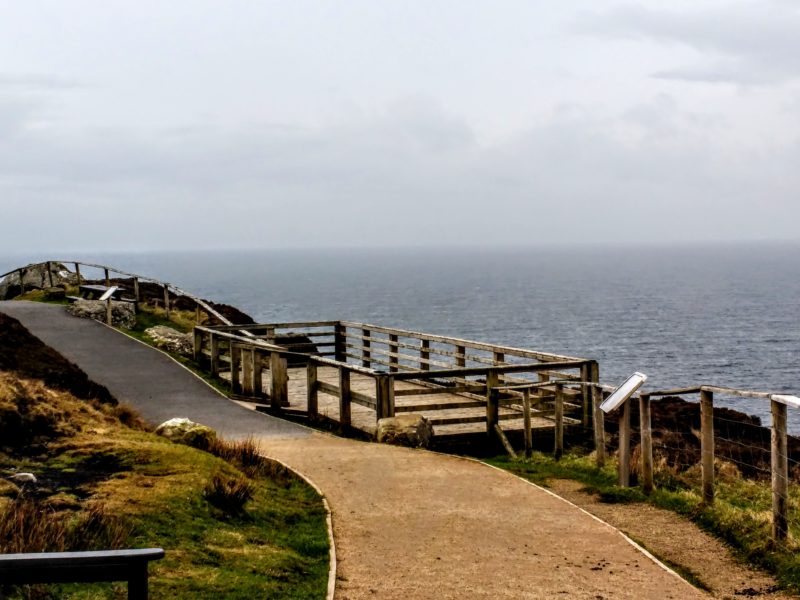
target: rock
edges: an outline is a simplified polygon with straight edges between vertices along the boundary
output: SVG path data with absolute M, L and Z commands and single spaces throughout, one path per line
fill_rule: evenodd
M 183 444 L 205 450 L 209 448 L 216 439 L 216 432 L 207 426 L 193 422 L 186 418 L 173 418 L 163 423 L 157 427 L 156 433 L 174 442 Z
M 48 274 L 46 263 L 31 266 L 23 270 L 23 279 L 25 290 L 51 288 L 50 276 Z M 52 287 L 77 284 L 76 274 L 67 269 L 62 263 L 50 263 L 50 272 L 52 276 Z M 0 283 L 0 300 L 13 298 L 21 293 L 19 272 L 15 271 L 4 278 Z
M 410 447 L 427 448 L 433 436 L 433 428 L 429 420 L 422 415 L 407 413 L 393 417 L 380 419 L 377 426 L 377 442 Z
M 33 484 L 37 483 L 37 479 L 33 473 L 27 472 L 21 472 L 10 476 L 7 478 L 17 484 L 25 484 L 29 483 Z
M 170 352 L 182 355 L 188 357 L 193 357 L 194 347 L 193 335 L 188 333 L 182 333 L 168 326 L 159 325 L 146 329 L 144 333 L 151 338 L 156 346 Z
M 106 302 L 97 300 L 86 300 L 80 299 L 67 307 L 68 312 L 78 317 L 94 319 L 104 323 L 106 322 Z M 135 326 L 136 320 L 134 305 L 129 302 L 122 302 L 112 301 L 112 326 L 121 327 L 130 329 Z

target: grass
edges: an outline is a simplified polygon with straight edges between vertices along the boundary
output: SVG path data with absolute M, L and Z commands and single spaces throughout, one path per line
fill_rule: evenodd
M 785 544 L 776 544 L 771 537 L 771 493 L 769 481 L 748 480 L 735 475 L 726 475 L 725 465 L 721 465 L 717 476 L 715 502 L 709 506 L 702 502 L 699 474 L 694 470 L 680 473 L 664 468 L 656 472 L 656 489 L 649 497 L 638 488 L 622 488 L 617 485 L 617 464 L 609 460 L 603 468 L 597 468 L 591 455 L 567 454 L 558 462 L 547 454 L 535 453 L 530 460 L 514 459 L 503 456 L 487 460 L 489 464 L 508 470 L 526 479 L 546 487 L 551 479 L 566 479 L 583 483 L 585 491 L 599 495 L 601 501 L 612 503 L 623 502 L 646 502 L 658 507 L 673 511 L 690 519 L 706 531 L 728 543 L 741 558 L 774 574 L 780 585 L 795 592 L 800 590 L 800 546 L 796 541 L 800 536 L 800 530 L 794 529 Z M 800 503 L 800 491 L 797 486 L 790 486 L 790 505 L 795 513 Z
M 22 448 L 5 448 L 0 455 L 0 471 L 32 471 L 40 483 L 26 489 L 0 479 L 0 552 L 121 547 L 164 547 L 166 558 L 150 565 L 152 598 L 323 598 L 326 592 L 328 561 L 328 542 L 325 510 L 317 493 L 305 483 L 258 454 L 253 442 L 217 442 L 209 453 L 173 443 L 146 431 L 125 426 L 119 421 L 117 407 L 90 403 L 50 389 L 38 382 L 0 373 L 0 400 L 9 406 L 25 395 L 25 404 L 44 403 L 53 410 L 34 412 L 31 418 L 51 420 L 39 427 L 50 436 L 45 451 L 28 456 Z M 8 598 L 117 598 L 125 584 L 83 584 L 19 590 L 9 594 Z M 240 506 L 210 501 L 209 492 L 217 483 L 238 497 L 249 496 Z

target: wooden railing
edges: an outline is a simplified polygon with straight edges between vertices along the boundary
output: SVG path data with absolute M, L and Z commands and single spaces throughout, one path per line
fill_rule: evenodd
M 0 275 L 0 280 L 11 274 L 18 273 L 20 280 L 21 292 L 25 294 L 24 278 L 27 272 L 35 268 L 43 268 L 51 288 L 54 283 L 52 274 L 54 265 L 72 265 L 78 286 L 88 279 L 84 277 L 86 268 L 98 269 L 104 271 L 102 280 L 108 288 L 121 276 L 132 281 L 132 290 L 133 298 L 138 302 L 140 298 L 140 282 L 146 282 L 160 286 L 163 290 L 163 300 L 165 311 L 169 314 L 172 303 L 176 297 L 184 297 L 194 302 L 198 311 L 202 310 L 219 322 L 229 326 L 232 322 L 211 306 L 204 300 L 170 283 L 144 276 L 124 271 L 105 265 L 72 260 L 52 260 L 35 263 L 31 263 L 23 267 L 19 267 Z M 81 273 L 81 267 L 84 267 L 84 274 Z
M 439 425 L 485 421 L 487 431 L 493 435 L 500 420 L 499 407 L 515 408 L 522 417 L 522 391 L 514 389 L 514 385 L 537 383 L 538 416 L 548 417 L 559 423 L 587 424 L 596 420 L 592 418 L 596 401 L 592 386 L 582 384 L 599 379 L 598 363 L 590 360 L 367 324 L 344 321 L 325 321 L 195 327 L 195 357 L 200 366 L 215 376 L 225 373 L 234 394 L 255 399 L 269 400 L 269 409 L 278 412 L 287 410 L 289 365 L 305 365 L 307 418 L 318 419 L 318 393 L 333 395 L 339 402 L 339 424 L 344 428 L 351 427 L 352 403 L 374 410 L 375 421 L 403 412 L 449 410 L 468 407 L 485 409 L 482 416 L 438 418 Z M 407 396 L 427 396 L 436 394 L 456 394 L 464 396 L 463 403 L 396 404 L 396 398 Z M 357 392 L 351 385 L 353 376 L 372 379 L 372 393 Z M 321 368 L 335 369 L 338 373 L 336 383 L 322 381 L 318 375 Z M 564 414 L 565 406 L 576 413 L 577 421 Z M 403 389 L 397 382 L 413 382 L 414 389 Z M 264 386 L 263 371 L 268 371 L 271 380 Z

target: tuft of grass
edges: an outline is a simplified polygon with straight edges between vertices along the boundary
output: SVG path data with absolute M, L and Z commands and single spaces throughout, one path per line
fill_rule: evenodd
M 254 486 L 248 479 L 240 476 L 233 476 L 217 471 L 204 489 L 204 497 L 214 506 L 222 511 L 225 515 L 234 516 L 241 514 L 244 510 L 245 504 L 253 498 Z

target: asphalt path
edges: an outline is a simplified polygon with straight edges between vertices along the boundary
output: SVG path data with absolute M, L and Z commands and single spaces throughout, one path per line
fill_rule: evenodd
M 211 427 L 224 437 L 237 438 L 250 436 L 267 437 L 306 437 L 310 430 L 291 422 L 247 409 L 222 395 L 167 355 L 94 320 L 74 317 L 65 311 L 64 306 L 24 301 L 0 301 L 0 311 L 18 320 L 35 336 L 84 370 L 92 381 L 107 387 L 118 400 L 135 408 L 143 418 L 155 425 L 174 417 L 184 417 Z

